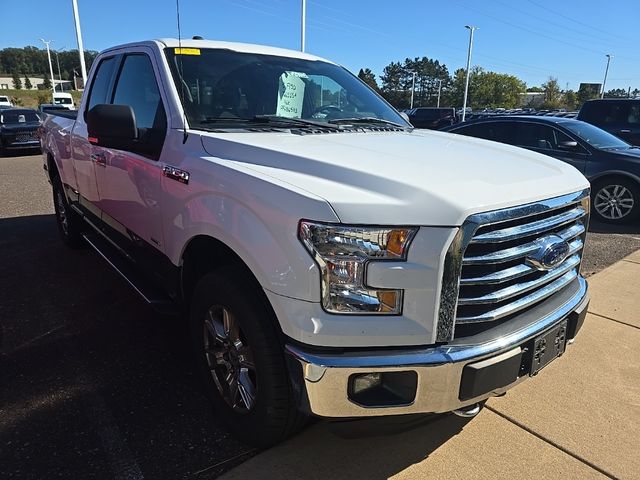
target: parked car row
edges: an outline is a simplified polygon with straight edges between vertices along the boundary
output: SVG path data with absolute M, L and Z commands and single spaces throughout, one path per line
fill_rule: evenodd
M 615 223 L 624 223 L 636 220 L 640 217 L 640 148 L 634 146 L 600 128 L 582 121 L 568 118 L 543 116 L 503 116 L 473 120 L 443 128 L 444 131 L 491 140 L 532 150 L 561 160 L 574 166 L 590 180 L 592 187 L 593 215 L 600 220 Z

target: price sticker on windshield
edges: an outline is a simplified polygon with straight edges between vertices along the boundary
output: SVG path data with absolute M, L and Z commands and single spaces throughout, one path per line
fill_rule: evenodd
M 306 86 L 303 78 L 307 76 L 298 72 L 284 72 L 279 79 L 278 97 L 276 115 L 289 118 L 301 118 L 305 89 Z

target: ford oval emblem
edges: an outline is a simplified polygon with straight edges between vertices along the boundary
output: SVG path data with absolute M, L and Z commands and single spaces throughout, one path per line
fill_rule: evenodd
M 540 247 L 534 252 L 533 252 L 526 257 L 526 263 L 539 270 L 550 270 L 562 263 L 568 257 L 570 250 L 569 244 L 561 237 L 557 235 L 549 235 L 538 239 L 534 242 Z

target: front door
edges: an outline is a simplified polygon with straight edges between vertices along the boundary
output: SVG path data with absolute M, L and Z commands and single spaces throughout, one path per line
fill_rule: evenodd
M 150 245 L 158 249 L 162 248 L 161 207 L 160 203 L 162 167 L 159 160 L 167 127 L 167 120 L 153 66 L 149 55 L 139 52 L 124 55 L 121 59 L 110 103 L 131 106 L 135 115 L 139 141 L 135 151 L 126 151 L 96 146 L 92 146 L 92 155 L 99 159 L 100 167 L 96 167 L 96 176 L 99 195 L 99 205 L 104 222 L 138 245 Z

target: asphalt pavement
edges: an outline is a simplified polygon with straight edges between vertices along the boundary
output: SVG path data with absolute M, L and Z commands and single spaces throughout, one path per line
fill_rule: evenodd
M 206 399 L 191 365 L 186 333 L 180 320 L 155 315 L 107 265 L 91 250 L 68 251 L 58 239 L 49 186 L 43 174 L 41 156 L 16 156 L 0 159 L 0 293 L 0 327 L 3 333 L 0 348 L 0 478 L 38 479 L 45 478 L 104 478 L 119 479 L 214 478 L 257 453 L 226 434 Z M 640 248 L 640 226 L 617 229 L 593 223 L 588 238 L 583 270 L 589 276 Z

